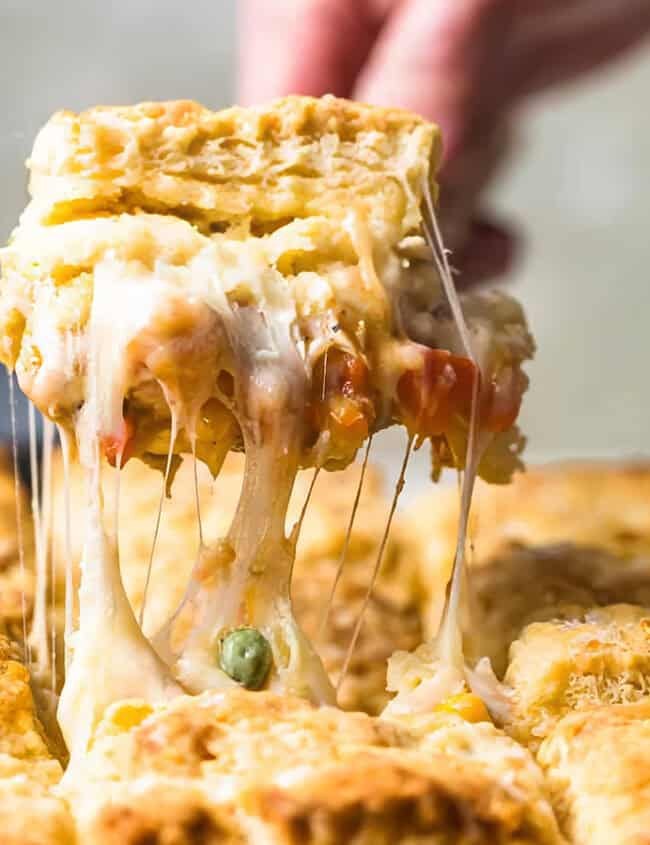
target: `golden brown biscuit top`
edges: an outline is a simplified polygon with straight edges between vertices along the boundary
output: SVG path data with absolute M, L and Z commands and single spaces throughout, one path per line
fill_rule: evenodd
M 520 638 L 511 645 L 509 666 L 504 681 L 514 689 L 516 706 L 513 716 L 513 734 L 534 745 L 538 745 L 563 715 L 574 710 L 586 710 L 602 704 L 612 704 L 637 701 L 650 694 L 650 609 L 633 605 L 612 605 L 562 620 L 534 623 L 525 628 Z
M 646 561 L 624 559 L 596 548 L 583 547 L 568 543 L 554 546 L 516 547 L 502 552 L 472 570 L 473 620 L 467 631 L 467 646 L 476 657 L 488 655 L 499 678 L 504 674 L 508 659 L 508 649 L 527 624 L 557 619 L 574 619 L 596 607 L 632 600 L 641 605 L 650 605 L 650 568 Z
M 399 726 L 373 719 L 361 713 L 345 713 L 335 708 L 316 708 L 301 699 L 264 692 L 254 693 L 235 689 L 228 692 L 204 693 L 200 696 L 180 698 L 160 710 L 127 702 L 115 705 L 101 725 L 89 757 L 89 767 L 103 758 L 110 767 L 115 761 L 115 749 L 125 749 L 129 760 L 121 759 L 132 776 L 148 772 L 240 781 L 249 785 L 258 778 L 270 779 L 295 767 L 318 767 L 322 762 L 345 758 L 361 747 L 405 745 L 414 740 Z
M 0 635 L 0 814 L 2 821 L 0 840 L 4 845 L 74 845 L 76 839 L 72 818 L 64 801 L 54 794 L 62 774 L 62 764 L 51 755 L 48 743 L 55 747 L 55 738 L 47 737 L 37 713 L 29 670 L 23 665 L 20 649 L 4 635 Z
M 308 780 L 293 790 L 271 787 L 251 796 L 250 806 L 279 837 L 283 845 L 319 845 L 354 841 L 368 845 L 394 845 L 400 843 L 476 841 L 504 844 L 561 843 L 553 818 L 541 819 L 530 812 L 530 808 L 491 778 L 448 757 L 432 754 L 427 760 L 389 752 L 385 754 L 362 753 L 355 758 L 352 766 L 334 766 L 312 781 Z
M 65 787 L 85 832 L 104 827 L 109 806 L 124 808 L 131 828 L 151 825 L 151 803 L 162 787 L 187 797 L 188 809 L 209 806 L 222 815 L 230 805 L 251 838 L 273 831 L 282 845 L 296 842 L 343 843 L 352 815 L 363 843 L 408 843 L 414 834 L 445 837 L 478 829 L 493 832 L 497 843 L 560 843 L 560 837 L 544 793 L 540 773 L 529 754 L 492 726 L 468 725 L 451 713 L 428 727 L 421 723 L 410 730 L 407 720 L 395 723 L 329 708 L 316 708 L 298 699 L 236 690 L 179 699 L 157 710 L 135 701 L 115 704 L 102 724 L 83 766 Z M 142 796 L 139 809 L 130 796 Z M 179 804 L 176 817 L 184 817 Z
M 117 211 L 135 207 L 152 212 L 167 209 L 207 229 L 248 217 L 263 223 L 332 210 L 338 217 L 343 192 L 354 186 L 355 198 L 366 207 L 377 225 L 402 236 L 418 225 L 419 213 L 407 197 L 439 157 L 440 137 L 434 126 L 407 112 L 368 106 L 334 98 L 289 97 L 262 107 L 247 109 L 236 107 L 215 113 L 193 102 L 145 103 L 127 107 L 95 108 L 78 115 L 60 111 L 39 134 L 29 164 L 32 175 L 30 189 L 39 213 L 49 222 L 59 222 L 89 211 Z
M 650 698 L 638 702 L 605 706 L 583 712 L 571 713 L 562 719 L 540 748 L 539 759 L 545 769 L 547 780 L 564 829 L 576 845 L 642 845 L 647 841 L 650 821 Z

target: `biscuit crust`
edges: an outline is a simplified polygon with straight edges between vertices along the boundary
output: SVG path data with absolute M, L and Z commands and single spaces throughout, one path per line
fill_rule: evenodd
M 0 840 L 7 845 L 76 845 L 76 836 L 73 821 L 66 804 L 54 791 L 62 775 L 61 763 L 51 753 L 47 737 L 36 711 L 29 672 L 23 663 L 20 649 L 4 635 L 0 635 L 0 815 L 3 819 Z
M 569 836 L 576 845 L 643 845 L 647 843 L 650 824 L 650 700 L 646 698 L 634 703 L 605 706 L 590 711 L 573 713 L 563 718 L 540 747 L 539 759 L 544 767 L 558 813 Z
M 188 809 L 182 800 L 175 811 L 173 790 L 206 798 L 221 822 L 226 831 L 229 812 L 248 842 L 268 841 L 279 845 L 341 843 L 431 843 L 474 842 L 560 844 L 561 839 L 536 766 L 529 754 L 491 726 L 459 725 L 460 719 L 439 720 L 434 731 L 405 721 L 391 722 L 329 708 L 316 708 L 301 700 L 242 690 L 183 698 L 156 710 L 134 701 L 115 704 L 105 720 L 76 780 L 67 786 L 84 837 L 106 827 L 108 814 L 113 829 L 146 829 L 157 823 L 148 799 L 162 784 L 173 791 L 157 829 L 180 829 Z M 141 795 L 141 803 L 131 802 L 124 823 L 109 808 L 124 807 L 124 794 Z M 195 796 L 189 807 L 202 804 Z M 178 843 L 192 842 L 188 835 Z
M 136 208 L 153 213 L 172 212 L 209 232 L 232 224 L 233 220 L 250 218 L 260 224 L 331 213 L 338 217 L 352 187 L 376 224 L 395 241 L 417 227 L 420 212 L 407 195 L 418 195 L 422 178 L 428 178 L 441 150 L 438 129 L 416 116 L 402 110 L 372 107 L 328 96 L 322 98 L 290 97 L 256 108 L 232 108 L 215 113 L 189 100 L 92 109 L 78 115 L 60 111 L 38 135 L 30 161 L 30 190 L 47 224 L 102 211 L 117 213 Z
M 601 705 L 633 702 L 644 699 L 650 694 L 650 608 L 631 605 L 613 605 L 593 609 L 584 614 L 565 619 L 530 624 L 510 649 L 510 662 L 504 680 L 515 692 L 515 706 L 510 729 L 517 738 L 535 749 L 561 718 L 569 712 L 587 710 Z

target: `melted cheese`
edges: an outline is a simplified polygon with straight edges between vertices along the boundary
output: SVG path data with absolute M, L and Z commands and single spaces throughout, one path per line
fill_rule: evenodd
M 295 546 L 285 535 L 286 513 L 298 465 L 297 443 L 301 443 L 306 391 L 306 368 L 290 338 L 292 317 L 287 302 L 277 313 L 268 308 L 263 315 L 252 309 L 238 309 L 231 316 L 230 337 L 238 375 L 234 408 L 244 441 L 246 464 L 239 504 L 226 540 L 202 551 L 185 604 L 192 605 L 193 626 L 181 650 L 172 657 L 178 678 L 193 692 L 233 684 L 217 667 L 218 641 L 222 634 L 239 625 L 252 625 L 269 639 L 274 657 L 270 687 L 301 694 L 320 702 L 333 700 L 332 688 L 320 661 L 293 618 L 290 599 L 290 582 Z M 166 652 L 169 647 L 159 636 L 158 641 Z
M 20 580 L 23 585 L 27 584 L 26 575 L 24 531 L 23 518 L 23 500 L 20 483 L 17 434 L 16 413 L 16 399 L 13 373 L 8 372 L 9 398 L 11 431 L 12 449 L 12 458 L 14 481 L 14 490 L 16 525 L 16 536 L 18 547 Z M 21 591 L 21 608 L 22 636 L 25 647 L 27 667 L 31 667 L 32 661 L 31 645 L 28 638 L 27 629 L 27 605 L 25 593 L 25 586 Z
M 76 425 L 80 459 L 87 472 L 88 495 L 87 530 L 79 595 L 79 628 L 70 638 L 72 657 L 59 708 L 59 719 L 74 762 L 87 748 L 99 719 L 111 703 L 133 696 L 156 704 L 186 689 L 192 692 L 234 685 L 218 667 L 219 636 L 240 624 L 250 624 L 259 629 L 269 639 L 274 658 L 269 687 L 303 695 L 319 702 L 333 701 L 333 690 L 320 661 L 292 616 L 289 585 L 295 547 L 285 536 L 286 511 L 299 463 L 308 369 L 294 338 L 295 308 L 289 290 L 266 285 L 267 266 L 257 267 L 254 277 L 260 290 L 268 286 L 265 310 L 230 304 L 214 281 L 214 264 L 199 261 L 184 277 L 191 280 L 193 293 L 173 285 L 175 272 L 166 266 L 148 273 L 110 257 L 95 268 L 94 294 L 88 336 L 87 396 Z M 137 375 L 136 362 L 151 356 L 164 357 L 166 316 L 191 309 L 192 343 L 200 355 L 203 326 L 207 344 L 222 337 L 223 363 L 235 376 L 235 396 L 223 395 L 239 423 L 247 456 L 241 500 L 227 538 L 213 548 L 203 548 L 185 602 L 192 610 L 192 627 L 178 652 L 161 632 L 153 648 L 143 634 L 128 603 L 120 577 L 116 538 L 107 529 L 101 493 L 100 440 L 121 428 L 124 396 Z M 213 367 L 203 373 L 204 387 L 187 402 L 182 382 L 164 381 L 165 394 L 174 402 L 174 413 L 190 429 L 216 379 Z M 169 355 L 174 355 L 175 335 L 171 335 Z
M 74 634 L 69 634 L 67 644 L 72 654 L 58 708 L 58 720 L 72 758 L 66 777 L 73 777 L 76 765 L 86 752 L 96 727 L 108 707 L 117 700 L 137 698 L 160 703 L 182 692 L 140 629 L 126 595 L 120 574 L 117 537 L 106 528 L 101 485 L 101 460 L 99 439 L 119 404 L 121 409 L 124 363 L 119 354 L 125 347 L 123 337 L 115 337 L 115 310 L 104 287 L 114 280 L 101 274 L 97 280 L 90 322 L 87 384 L 88 393 L 76 427 L 79 455 L 87 476 L 87 500 L 86 529 L 79 594 L 79 628 Z
M 42 464 L 39 473 L 38 447 L 36 429 L 36 409 L 30 404 L 29 409 L 29 439 L 31 494 L 31 504 L 33 521 L 36 575 L 36 588 L 30 636 L 30 645 L 35 657 L 33 671 L 41 683 L 46 683 L 50 670 L 50 656 L 47 619 L 48 551 L 48 514 L 43 506 L 46 497 L 48 484 L 45 470 L 50 461 L 52 444 L 47 432 L 51 432 L 51 422 L 44 427 L 44 439 Z

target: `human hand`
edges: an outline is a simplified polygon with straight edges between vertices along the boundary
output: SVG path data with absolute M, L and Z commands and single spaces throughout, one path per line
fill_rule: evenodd
M 240 98 L 245 102 L 259 102 L 289 93 L 319 95 L 330 93 L 367 102 L 409 108 L 441 125 L 445 147 L 441 184 L 441 203 L 444 233 L 464 285 L 496 275 L 510 266 L 514 235 L 479 212 L 480 196 L 506 154 L 515 108 L 530 95 L 576 78 L 636 45 L 650 30 L 650 0 L 395 0 L 241 0 Z

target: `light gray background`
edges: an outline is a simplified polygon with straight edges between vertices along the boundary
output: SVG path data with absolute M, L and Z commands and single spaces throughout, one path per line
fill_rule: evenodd
M 525 305 L 539 345 L 522 421 L 530 440 L 528 455 L 533 460 L 564 456 L 622 455 L 647 452 L 650 406 L 648 375 L 650 359 L 650 295 L 648 291 L 650 256 L 650 53 L 647 49 L 588 82 L 538 103 L 528 114 L 522 128 L 519 152 L 494 192 L 494 202 L 504 213 L 514 215 L 528 235 L 528 249 L 509 281 Z M 25 202 L 23 163 L 38 127 L 58 108 L 80 109 L 97 103 L 124 103 L 147 99 L 189 97 L 216 108 L 233 100 L 235 43 L 235 0 L 194 0 L 190 4 L 166 0 L 0 0 L 0 240 L 7 236 Z M 380 442 L 377 455 L 392 465 L 403 440 L 397 431 Z M 425 457 L 419 455 L 410 473 L 420 480 L 427 474 Z M 0 394 L 0 433 L 9 429 L 4 398 Z

